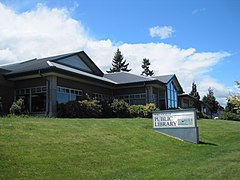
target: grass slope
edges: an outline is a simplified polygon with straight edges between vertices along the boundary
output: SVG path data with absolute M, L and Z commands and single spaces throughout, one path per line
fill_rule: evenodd
M 152 119 L 61 119 L 29 118 L 25 119 L 21 118 L 0 118 L 0 179 L 110 179 L 217 179 L 238 179 L 240 176 L 240 135 L 239 131 L 240 127 L 240 123 L 235 121 L 227 121 L 201 120 L 197 122 L 200 129 L 200 140 L 205 143 L 200 144 L 196 144 L 180 141 L 166 136 L 152 130 Z

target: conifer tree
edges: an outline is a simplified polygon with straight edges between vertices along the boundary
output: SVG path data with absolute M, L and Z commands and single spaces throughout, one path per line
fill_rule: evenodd
M 209 88 L 208 91 L 208 92 L 207 96 L 204 96 L 203 98 L 203 102 L 206 106 L 207 110 L 211 113 L 211 118 L 213 118 L 213 113 L 217 113 L 217 112 L 219 108 L 219 104 L 214 95 L 213 89 Z
M 149 59 L 144 58 L 142 62 L 142 66 L 141 66 L 143 69 L 142 73 L 141 74 L 141 75 L 148 76 L 152 76 L 154 74 L 153 70 L 151 70 L 149 69 L 150 63 Z
M 201 112 L 201 109 L 200 96 L 197 90 L 197 86 L 194 81 L 192 84 L 192 89 L 190 93 L 188 94 L 191 96 L 195 98 L 196 100 L 194 103 L 194 108 L 195 108 Z
M 200 100 L 200 96 L 197 90 L 197 86 L 194 81 L 192 84 L 192 89 L 189 95 L 192 95 L 190 96 L 197 98 L 195 99 Z
M 124 58 L 119 49 L 118 47 L 117 51 L 116 51 L 112 61 L 112 68 L 109 68 L 111 69 L 106 72 L 108 73 L 119 72 L 124 71 L 128 72 L 132 70 L 130 69 L 128 69 L 128 67 L 129 63 L 126 64 L 126 60 L 124 60 Z

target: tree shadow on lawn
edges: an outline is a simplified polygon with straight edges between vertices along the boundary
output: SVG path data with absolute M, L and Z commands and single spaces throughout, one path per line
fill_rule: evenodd
M 199 144 L 209 145 L 214 146 L 219 146 L 216 144 L 207 142 L 199 141 Z

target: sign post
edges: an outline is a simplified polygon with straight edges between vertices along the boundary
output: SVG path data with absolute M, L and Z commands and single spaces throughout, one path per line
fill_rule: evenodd
M 162 133 L 176 138 L 195 143 L 199 143 L 199 136 L 196 118 L 196 114 L 195 109 L 184 109 L 182 110 L 173 110 L 155 111 L 153 114 L 153 126 L 154 130 L 156 130 Z

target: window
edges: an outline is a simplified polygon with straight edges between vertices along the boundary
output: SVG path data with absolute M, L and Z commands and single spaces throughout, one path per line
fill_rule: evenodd
M 115 96 L 116 99 L 122 99 L 126 101 L 129 105 L 145 105 L 146 103 L 146 94 L 144 93 L 140 93 L 142 94 L 135 94 L 123 95 Z
M 82 90 L 73 89 L 64 87 L 59 87 L 58 85 L 57 90 L 57 103 L 59 104 L 64 103 L 64 104 L 70 101 L 75 101 L 79 99 L 77 98 L 83 95 L 83 94 Z
M 75 57 L 71 57 L 58 60 L 57 62 L 64 65 L 78 69 L 83 70 L 87 72 L 93 73 L 92 72 L 92 71 L 78 56 L 73 56 Z
M 16 95 L 16 99 L 20 99 L 20 98 L 24 100 L 24 111 L 28 113 L 29 112 L 45 112 L 46 110 L 46 86 L 37 86 L 39 87 L 24 88 L 20 89 L 16 89 L 15 93 Z
M 178 104 L 177 93 L 176 89 L 172 81 L 167 85 L 167 89 L 168 103 L 168 107 L 169 109 L 173 108 L 177 108 Z

